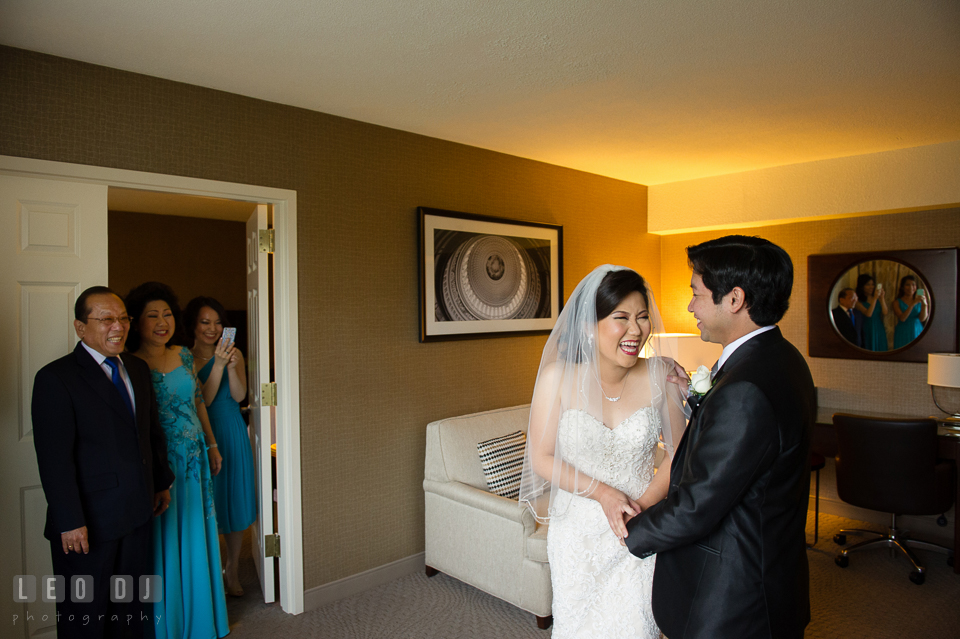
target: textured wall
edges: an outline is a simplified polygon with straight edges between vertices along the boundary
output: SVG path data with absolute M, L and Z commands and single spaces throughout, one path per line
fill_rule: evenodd
M 668 330 L 697 333 L 695 323 L 685 309 L 689 299 L 689 271 L 685 250 L 687 246 L 725 235 L 737 233 L 761 236 L 783 247 L 794 261 L 795 279 L 790 308 L 780 324 L 783 334 L 806 356 L 807 352 L 807 256 L 811 254 L 928 248 L 960 246 L 960 211 L 954 209 L 949 211 L 924 211 L 824 221 L 805 222 L 748 229 L 682 234 L 662 237 L 662 265 L 663 314 Z M 887 411 L 897 413 L 937 414 L 926 380 L 926 365 L 921 363 L 887 362 L 817 358 L 806 357 L 818 387 L 820 405 L 859 410 Z
M 426 206 L 564 225 L 565 294 L 595 265 L 607 261 L 633 266 L 656 284 L 660 281 L 660 238 L 646 234 L 646 187 L 314 112 L 20 50 L 0 47 L 0 154 L 262 185 L 297 190 L 298 222 L 302 464 L 305 588 L 310 588 L 417 553 L 423 549 L 422 480 L 425 424 L 434 419 L 529 401 L 544 336 L 418 344 L 415 207 Z

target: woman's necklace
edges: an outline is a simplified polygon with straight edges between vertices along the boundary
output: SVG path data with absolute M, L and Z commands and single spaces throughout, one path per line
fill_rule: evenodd
M 203 357 L 199 355 L 199 349 L 195 350 L 197 351 L 192 351 L 195 359 L 206 362 L 213 358 L 214 354 L 209 357 Z
M 617 402 L 621 399 L 625 386 L 627 380 L 625 375 L 621 390 L 617 397 L 613 398 L 606 395 L 604 391 L 601 383 L 600 388 L 601 386 L 601 392 L 606 400 L 610 402 Z

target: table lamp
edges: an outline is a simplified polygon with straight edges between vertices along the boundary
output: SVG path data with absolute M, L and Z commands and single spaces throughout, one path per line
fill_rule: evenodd
M 654 335 L 664 341 L 668 352 L 675 358 L 688 373 L 693 373 L 701 364 L 710 367 L 719 359 L 722 352 L 722 345 L 702 341 L 699 335 L 684 333 L 661 333 Z M 647 344 L 642 355 L 644 357 L 648 357 L 653 353 Z
M 960 419 L 960 413 L 946 410 L 938 402 L 935 390 L 936 387 L 956 388 L 960 389 L 960 354 L 952 353 L 929 353 L 928 358 L 928 384 L 931 388 L 931 393 L 935 404 L 941 411 L 951 416 L 952 419 Z

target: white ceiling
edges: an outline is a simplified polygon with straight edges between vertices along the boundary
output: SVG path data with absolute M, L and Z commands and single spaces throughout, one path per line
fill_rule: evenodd
M 645 184 L 655 184 L 794 163 L 960 140 L 960 0 L 499 0 L 83 0 L 1 0 L 0 43 L 315 110 Z

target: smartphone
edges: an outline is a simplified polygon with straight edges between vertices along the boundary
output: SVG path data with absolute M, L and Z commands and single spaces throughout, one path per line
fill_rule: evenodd
M 224 327 L 221 339 L 224 343 L 229 344 L 234 342 L 236 337 L 236 333 L 237 329 L 234 327 Z
M 916 291 L 916 295 L 919 297 L 925 297 L 925 293 L 924 289 L 920 289 Z

